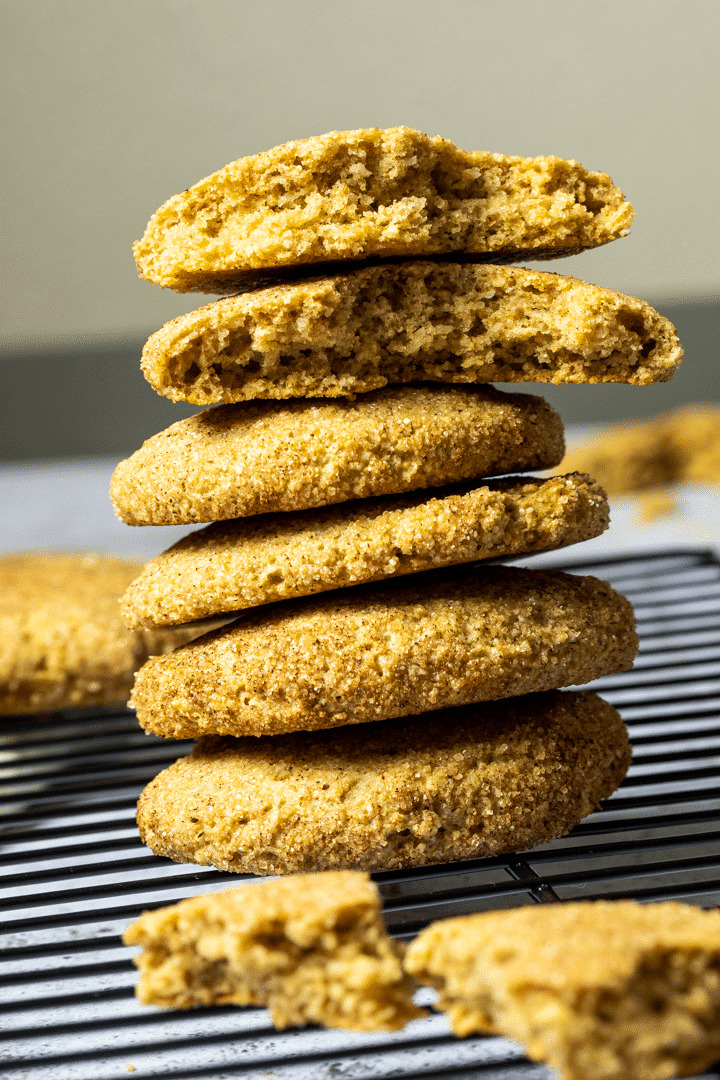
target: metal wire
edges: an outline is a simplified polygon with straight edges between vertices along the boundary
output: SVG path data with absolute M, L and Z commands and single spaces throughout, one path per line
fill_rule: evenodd
M 239 876 L 175 863 L 155 857 L 140 844 L 134 824 L 135 801 L 143 785 L 190 746 L 143 735 L 130 712 L 97 710 L 7 721 L 0 729 L 0 833 L 4 857 L 0 873 L 0 1025 L 3 1029 L 1 1080 L 115 1080 L 133 1075 L 154 1080 L 228 1080 L 422 1077 L 431 1080 L 538 1080 L 549 1072 L 527 1061 L 518 1046 L 495 1036 L 455 1040 L 442 1016 L 415 1022 L 396 1036 L 378 1036 L 312 1029 L 275 1033 L 263 1009 L 226 1007 L 182 1013 L 143 1008 L 134 999 L 135 972 L 118 935 L 142 910 L 239 883 Z M 720 564 L 711 552 L 677 551 L 572 566 L 573 573 L 598 573 L 635 604 L 642 649 L 634 670 L 593 684 L 623 714 L 634 745 L 634 764 L 618 792 L 565 838 L 523 854 L 378 875 L 390 929 L 407 937 L 434 919 L 493 908 L 585 898 L 679 899 L 704 906 L 720 905 Z M 720 1080 L 720 1068 L 706 1077 Z

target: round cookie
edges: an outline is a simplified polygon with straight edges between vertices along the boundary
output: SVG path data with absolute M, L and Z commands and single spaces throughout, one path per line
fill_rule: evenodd
M 139 800 L 137 818 L 142 840 L 157 854 L 235 872 L 273 874 L 347 868 L 377 871 L 488 856 L 525 849 L 563 835 L 616 789 L 627 770 L 631 753 L 625 726 L 614 709 L 591 692 L 550 692 L 504 702 L 478 705 L 373 725 L 258 739 L 201 739 L 192 754 L 161 772 L 145 789 Z
M 165 632 L 131 631 L 121 622 L 118 599 L 142 568 L 143 563 L 89 553 L 17 553 L 0 559 L 0 715 L 26 714 L 79 706 L 127 703 L 135 671 L 150 655 L 166 652 L 198 635 L 198 627 Z
M 121 599 L 121 610 L 127 626 L 151 627 L 181 624 L 211 615 L 450 565 L 559 547 L 599 535 L 608 525 L 608 505 L 603 490 L 586 476 L 573 474 L 541 480 L 530 477 L 498 480 L 470 490 L 438 489 L 435 497 L 414 494 L 345 504 L 327 509 L 272 515 L 215 523 L 184 538 L 146 565 Z
M 137 674 L 131 702 L 145 730 L 179 739 L 204 734 L 267 735 L 361 723 L 576 684 L 631 667 L 638 648 L 631 604 L 603 581 L 556 572 L 498 567 L 462 567 L 377 586 L 364 586 L 260 609 L 168 656 L 150 659 Z
M 178 422 L 146 441 L 137 452 L 117 466 L 111 482 L 111 498 L 117 516 L 131 525 L 200 523 L 274 512 L 286 512 L 344 502 L 348 500 L 434 487 L 475 478 L 537 468 L 551 468 L 561 460 L 564 450 L 562 421 L 541 397 L 503 393 L 491 387 L 404 386 L 381 389 L 354 401 L 300 400 L 287 403 L 251 402 L 217 407 Z
M 155 391 L 170 398 L 203 405 L 261 398 L 336 397 L 423 379 L 448 383 L 520 382 L 586 383 L 615 382 L 646 384 L 669 380 L 682 360 L 682 349 L 671 323 L 642 301 L 565 276 L 514 267 L 445 262 L 412 261 L 371 267 L 298 283 L 279 285 L 225 298 L 177 318 L 150 337 L 143 351 L 142 370 Z
M 334 132 L 289 143 L 234 162 L 170 199 L 155 213 L 133 251 L 141 277 L 179 291 L 230 292 L 253 285 L 279 271 L 306 269 L 337 260 L 450 253 L 489 254 L 502 258 L 566 255 L 628 234 L 633 215 L 632 208 L 607 174 L 588 171 L 575 161 L 551 157 L 527 158 L 461 150 L 449 141 L 404 127 Z

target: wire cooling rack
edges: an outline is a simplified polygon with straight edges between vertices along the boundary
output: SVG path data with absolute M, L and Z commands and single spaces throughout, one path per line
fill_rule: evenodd
M 143 785 L 190 746 L 144 735 L 130 712 L 89 712 L 13 720 L 0 726 L 0 832 L 4 857 L 0 871 L 0 1028 L 0 1077 L 4 1080 L 116 1080 L 130 1075 L 155 1080 L 384 1080 L 391 1077 L 436 1080 L 537 1080 L 550 1076 L 545 1068 L 526 1061 L 519 1047 L 499 1037 L 452 1038 L 445 1018 L 435 1014 L 390 1037 L 311 1029 L 274 1032 L 263 1009 L 225 1007 L 181 1013 L 140 1007 L 132 996 L 136 973 L 118 936 L 142 910 L 237 884 L 241 877 L 155 858 L 139 843 L 134 822 L 135 801 Z M 523 854 L 377 876 L 392 932 L 409 937 L 433 919 L 487 909 L 582 898 L 679 899 L 703 906 L 720 905 L 720 564 L 712 552 L 680 551 L 573 565 L 571 571 L 601 575 L 634 602 L 642 648 L 633 671 L 592 683 L 624 715 L 634 746 L 634 762 L 620 790 L 567 837 Z M 720 1080 L 720 1067 L 705 1077 Z

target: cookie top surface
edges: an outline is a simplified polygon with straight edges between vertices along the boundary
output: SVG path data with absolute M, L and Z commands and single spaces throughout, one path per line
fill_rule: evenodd
M 403 579 L 383 586 L 361 586 L 320 597 L 291 601 L 247 614 L 225 629 L 205 636 L 168 657 L 151 659 L 138 673 L 132 698 L 141 725 L 154 733 L 179 738 L 208 734 L 257 735 L 318 729 L 418 713 L 476 701 L 497 699 L 583 682 L 630 667 L 638 647 L 631 605 L 603 581 L 551 571 L 471 566 Z
M 217 407 L 178 422 L 146 441 L 137 452 L 119 464 L 112 478 L 111 495 L 116 514 L 128 524 L 177 524 L 214 521 L 265 513 L 292 511 L 374 496 L 438 486 L 484 476 L 554 466 L 564 454 L 562 421 L 543 399 L 523 394 L 506 394 L 491 388 L 429 386 L 389 387 L 363 396 L 355 401 L 297 400 L 288 403 L 252 402 Z
M 204 405 L 261 398 L 336 397 L 373 390 L 387 384 L 431 380 L 448 383 L 515 382 L 591 383 L 616 382 L 647 384 L 670 379 L 684 355 L 672 324 L 642 301 L 565 276 L 510 266 L 480 265 L 452 262 L 410 261 L 347 271 L 342 274 L 269 287 L 222 299 L 175 319 L 150 337 L 143 351 L 142 370 L 154 389 L 170 398 Z
M 529 477 L 491 481 L 478 488 L 437 489 L 433 492 L 360 501 L 327 509 L 271 515 L 212 524 L 186 537 L 148 563 L 123 596 L 121 608 L 126 625 L 148 627 L 174 625 L 215 614 L 455 564 L 565 546 L 600 534 L 608 525 L 607 501 L 602 490 L 587 477 L 575 474 L 542 480 Z
M 319 945 L 323 934 L 333 922 L 345 914 L 350 921 L 364 912 L 380 915 L 381 903 L 377 887 L 366 872 L 336 871 L 321 874 L 299 875 L 291 879 L 248 882 L 233 889 L 191 897 L 169 906 L 146 912 L 123 933 L 124 944 L 144 946 L 161 944 L 165 935 L 185 930 L 188 936 L 205 924 L 218 923 L 231 930 L 239 945 L 248 945 L 258 936 L 272 932 L 280 923 L 282 932 L 290 942 L 304 949 Z
M 189 638 L 187 631 L 156 633 L 130 631 L 121 622 L 118 598 L 142 569 L 141 562 L 87 553 L 55 553 L 19 553 L 0 558 L 0 714 L 31 713 L 83 705 L 126 703 L 135 670 L 151 653 L 164 652 Z
M 483 913 L 440 921 L 431 925 L 411 945 L 407 958 L 408 969 L 416 974 L 444 970 L 448 977 L 490 963 L 509 990 L 532 986 L 562 990 L 569 987 L 586 988 L 618 985 L 634 971 L 641 957 L 677 948 L 686 950 L 712 948 L 720 955 L 720 911 L 704 911 L 686 904 L 672 902 L 642 903 L 627 901 L 585 901 L 527 907 Z
M 616 788 L 626 771 L 631 755 L 625 727 L 615 710 L 591 692 L 552 692 L 372 724 L 258 739 L 206 738 L 199 741 L 192 755 L 165 769 L 143 792 L 137 810 L 142 839 L 158 854 L 238 872 L 284 873 L 345 867 L 375 870 L 430 864 L 524 849 L 564 834 Z
M 553 157 L 524 158 L 461 150 L 447 140 L 403 127 L 336 132 L 293 142 L 232 163 L 167 201 L 155 214 L 133 250 L 141 277 L 180 291 L 229 292 L 255 283 L 273 271 L 368 257 L 414 256 L 458 252 L 506 257 L 567 254 L 610 241 L 628 233 L 634 211 L 606 174 L 588 171 L 576 162 Z

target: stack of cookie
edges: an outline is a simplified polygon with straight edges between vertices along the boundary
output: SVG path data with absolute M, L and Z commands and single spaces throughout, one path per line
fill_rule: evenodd
M 156 435 L 114 472 L 111 494 L 117 514 L 131 525 L 208 523 L 149 564 L 124 596 L 123 615 L 131 627 L 170 627 L 220 613 L 241 612 L 235 622 L 141 668 L 131 699 L 145 730 L 175 738 L 199 738 L 193 753 L 160 774 L 140 797 L 138 820 L 143 838 L 158 854 L 241 872 L 272 873 L 345 867 L 380 870 L 519 850 L 564 834 L 619 784 L 630 760 L 627 733 L 616 711 L 592 693 L 558 690 L 630 667 L 638 647 L 631 608 L 605 582 L 553 572 L 481 565 L 477 561 L 546 550 L 595 536 L 608 525 L 605 494 L 580 473 L 543 479 L 512 474 L 557 466 L 564 453 L 562 421 L 542 399 L 487 387 L 489 380 L 649 383 L 670 378 L 683 355 L 671 324 L 642 302 L 569 278 L 481 261 L 550 257 L 602 244 L 627 233 L 633 212 L 609 177 L 556 158 L 521 159 L 461 151 L 445 140 L 400 129 L 331 133 L 236 162 L 172 199 L 155 214 L 135 251 L 142 276 L 180 291 L 237 292 L 169 324 L 147 342 L 142 366 L 152 386 L 175 400 L 219 404 Z

